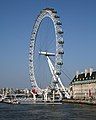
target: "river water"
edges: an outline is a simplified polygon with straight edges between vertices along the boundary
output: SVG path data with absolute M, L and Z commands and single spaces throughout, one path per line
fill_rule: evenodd
M 0 120 L 96 120 L 96 106 L 87 105 L 73 104 L 68 104 L 52 105 L 42 104 L 44 105 L 40 104 L 42 105 L 37 104 L 25 105 L 18 105 L 4 104 L 0 103 Z

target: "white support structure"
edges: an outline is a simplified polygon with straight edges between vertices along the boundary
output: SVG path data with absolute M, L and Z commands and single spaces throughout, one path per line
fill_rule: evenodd
M 47 59 L 49 67 L 53 77 L 53 80 L 56 81 L 56 78 L 54 74 L 54 68 L 52 63 L 48 55 L 47 58 Z
M 33 93 L 33 100 L 36 101 L 36 94 Z
M 55 91 L 53 89 L 53 103 L 55 100 Z
M 60 86 L 64 92 L 65 93 L 65 97 L 68 98 L 70 98 L 70 96 L 68 92 L 66 90 L 62 82 L 61 81 L 60 77 L 59 76 L 55 74 L 55 69 L 49 57 L 50 56 L 54 56 L 55 54 L 54 53 L 44 52 L 39 52 L 40 55 L 45 55 L 47 57 L 47 61 L 52 75 L 53 76 L 53 80 L 56 82 L 57 81 L 56 87 L 59 93 L 61 99 L 62 97 L 62 93 L 61 95 L 60 89 L 58 84 L 59 82 Z
M 47 56 L 48 65 L 49 65 L 52 75 L 55 81 L 58 80 L 59 83 L 61 87 L 65 93 L 65 97 L 68 98 L 70 98 L 70 96 L 68 92 L 66 90 L 60 79 L 61 78 L 57 75 L 55 75 L 54 71 L 55 71 L 54 67 L 49 57 Z M 58 83 L 57 85 L 58 90 L 59 88 Z M 60 92 L 60 91 L 59 90 L 59 92 Z M 61 94 L 60 95 L 61 97 Z

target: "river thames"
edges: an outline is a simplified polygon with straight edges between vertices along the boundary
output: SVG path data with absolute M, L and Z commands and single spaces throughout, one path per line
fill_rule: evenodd
M 18 105 L 4 104 L 0 103 L 0 120 L 96 120 L 96 106 L 85 105 L 75 104 L 69 104 L 53 105 L 49 105 L 43 104 L 43 105 L 38 104 L 24 105 Z

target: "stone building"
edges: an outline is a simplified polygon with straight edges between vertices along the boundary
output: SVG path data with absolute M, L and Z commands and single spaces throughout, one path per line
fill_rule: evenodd
M 77 99 L 96 99 L 96 71 L 92 71 L 94 70 L 91 68 L 89 70 L 85 69 L 85 72 L 79 74 L 79 72 L 77 72 L 70 85 L 70 91 L 72 98 Z

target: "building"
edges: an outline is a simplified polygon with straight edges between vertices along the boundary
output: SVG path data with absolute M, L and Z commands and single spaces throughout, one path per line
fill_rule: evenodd
M 96 99 L 96 71 L 92 71 L 94 70 L 91 68 L 90 69 L 86 70 L 88 69 L 85 69 L 85 72 L 79 74 L 79 72 L 77 72 L 70 85 L 70 92 L 73 99 Z

